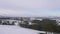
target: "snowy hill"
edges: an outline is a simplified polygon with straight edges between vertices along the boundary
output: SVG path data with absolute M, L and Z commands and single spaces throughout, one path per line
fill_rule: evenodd
M 14 26 L 2 25 L 0 25 L 0 34 L 37 34 L 41 32 L 42 33 L 46 33 L 42 31 L 40 31 L 29 29 L 24 28 L 17 26 L 14 25 Z

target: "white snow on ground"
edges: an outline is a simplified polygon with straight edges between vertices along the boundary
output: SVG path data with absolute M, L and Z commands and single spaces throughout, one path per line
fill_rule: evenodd
M 0 34 L 37 34 L 41 32 L 42 33 L 46 33 L 42 31 L 33 30 L 31 29 L 23 28 L 18 26 L 12 25 L 11 26 L 5 25 L 0 25 Z

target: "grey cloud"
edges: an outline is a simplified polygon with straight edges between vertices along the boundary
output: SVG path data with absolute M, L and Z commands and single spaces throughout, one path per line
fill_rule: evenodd
M 47 15 L 49 12 L 49 16 L 50 15 L 49 11 L 46 13 L 43 12 L 47 12 L 45 11 L 42 12 L 41 10 L 47 9 L 51 10 L 55 9 L 59 9 L 60 7 L 60 0 L 0 0 L 0 12 L 3 12 L 0 14 L 3 14 L 4 16 L 4 14 L 12 16 L 14 15 L 17 16 L 23 15 L 23 16 L 27 15 L 28 16 L 32 16 L 36 15 L 34 16 Z M 6 12 L 7 9 L 8 12 Z M 2 10 L 4 11 L 1 11 Z M 11 10 L 12 10 L 12 11 L 11 12 Z M 40 10 L 41 11 L 39 11 L 39 10 Z M 12 14 L 11 15 L 11 13 L 12 13 Z

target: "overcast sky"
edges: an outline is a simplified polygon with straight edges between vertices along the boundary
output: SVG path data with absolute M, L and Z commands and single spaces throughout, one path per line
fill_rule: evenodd
M 7 16 L 60 16 L 60 0 L 0 0 L 0 15 Z

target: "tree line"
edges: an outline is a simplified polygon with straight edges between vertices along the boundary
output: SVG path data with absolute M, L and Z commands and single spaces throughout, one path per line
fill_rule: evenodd
M 42 21 L 38 20 L 33 20 L 32 23 L 37 23 L 34 25 L 28 25 L 27 21 L 26 24 L 20 24 L 20 26 L 33 29 L 43 31 L 55 32 L 59 33 L 60 31 L 60 26 L 58 25 L 57 24 L 56 20 L 44 19 Z

